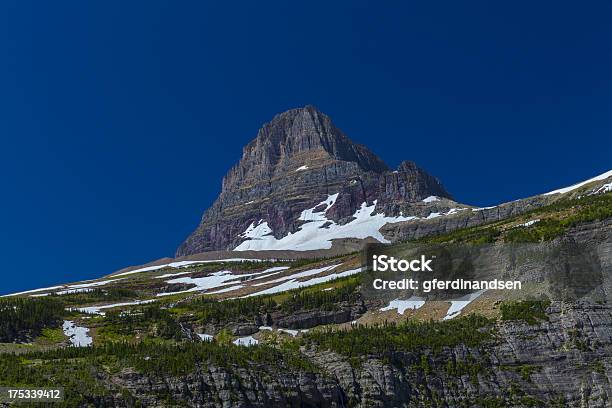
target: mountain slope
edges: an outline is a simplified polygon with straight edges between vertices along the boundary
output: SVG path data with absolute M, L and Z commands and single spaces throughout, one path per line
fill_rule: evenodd
M 331 196 L 336 194 L 334 202 L 323 214 L 329 221 L 340 225 L 349 222 L 364 205 L 370 206 L 376 201 L 375 207 L 371 213 L 393 217 L 410 213 L 411 204 L 432 196 L 451 198 L 440 182 L 411 162 L 403 162 L 396 171 L 391 171 L 385 163 L 365 147 L 353 142 L 334 126 L 329 118 L 311 105 L 279 114 L 259 130 L 257 137 L 244 148 L 242 158 L 223 179 L 221 195 L 203 215 L 200 225 L 177 250 L 176 255 L 181 256 L 214 250 L 232 250 L 245 241 L 253 228 L 265 222 L 265 232 L 278 240 L 298 231 L 305 220 L 301 218 L 303 211 L 316 207 Z M 376 235 L 381 225 L 373 224 L 379 228 L 371 229 L 369 235 Z M 258 249 L 273 249 L 267 247 L 257 246 Z
M 369 296 L 359 254 L 329 250 L 306 251 L 277 250 L 209 252 L 176 259 L 166 258 L 144 266 L 123 270 L 101 279 L 34 290 L 0 299 L 0 356 L 0 386 L 62 384 L 67 400 L 57 406 L 119 406 L 284 407 L 288 406 L 373 407 L 473 406 L 478 407 L 608 407 L 612 398 L 612 310 L 610 306 L 612 235 L 612 175 L 608 173 L 559 191 L 485 209 L 462 206 L 442 212 L 442 208 L 459 205 L 447 199 L 430 196 L 409 204 L 419 217 L 386 224 L 376 239 L 391 239 L 390 233 L 422 233 L 420 243 L 485 243 L 494 247 L 514 243 L 570 243 L 593 249 L 603 274 L 587 276 L 585 296 L 580 301 L 515 299 L 502 290 L 491 289 L 439 298 L 402 293 L 389 299 Z M 335 193 L 299 213 L 305 237 L 296 232 L 290 236 L 321 243 L 348 227 L 354 235 L 364 223 L 373 231 L 372 220 L 402 218 L 370 213 L 376 204 L 362 204 L 354 220 L 341 224 L 330 215 L 340 195 Z M 558 289 L 558 281 L 541 281 L 539 271 L 552 269 L 549 264 L 523 259 L 528 268 L 495 256 L 495 270 L 522 280 L 539 294 Z M 267 221 L 247 228 L 248 242 L 286 243 L 267 234 Z M 415 241 L 402 242 L 401 236 L 392 247 L 401 251 L 415 246 Z M 559 268 L 560 276 L 575 279 Z

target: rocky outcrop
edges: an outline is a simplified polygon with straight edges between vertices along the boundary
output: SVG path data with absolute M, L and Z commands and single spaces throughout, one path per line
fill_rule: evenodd
M 261 365 L 248 368 L 226 368 L 210 364 L 206 366 L 197 366 L 192 374 L 184 377 L 158 376 L 160 377 L 145 376 L 133 370 L 125 370 L 112 378 L 113 383 L 128 391 L 132 398 L 140 402 L 141 406 L 154 407 L 180 406 L 210 408 L 271 407 L 312 407 L 333 408 L 346 406 L 345 397 L 337 381 L 327 376 L 300 371 L 280 373 L 265 365 Z M 107 397 L 105 401 L 93 404 L 99 407 L 106 406 L 129 407 L 125 397 Z
M 290 110 L 276 116 L 259 130 L 257 137 L 244 148 L 242 158 L 223 179 L 221 195 L 204 214 L 198 227 L 177 250 L 177 257 L 213 250 L 231 250 L 245 239 L 241 235 L 250 224 L 265 220 L 277 239 L 297 230 L 302 223 L 298 218 L 302 211 L 315 206 L 332 194 L 339 193 L 336 203 L 325 215 L 340 223 L 348 221 L 364 201 L 370 204 L 377 200 L 376 211 L 391 216 L 407 213 L 411 204 L 432 195 L 451 198 L 449 194 L 438 180 L 411 162 L 403 162 L 396 171 L 391 171 L 385 163 L 364 146 L 354 143 L 335 126 L 328 117 L 312 106 Z
M 260 362 L 245 366 L 196 363 L 189 374 L 177 376 L 159 373 L 144 373 L 128 368 L 112 373 L 100 372 L 98 377 L 109 389 L 122 391 L 107 392 L 104 397 L 92 395 L 86 397 L 87 403 L 78 406 L 136 406 L 163 407 L 175 405 L 189 407 L 401 407 L 405 408 L 430 406 L 449 407 L 567 407 L 604 408 L 610 406 L 612 395 L 611 379 L 612 367 L 612 307 L 608 304 L 554 302 L 547 310 L 548 320 L 531 325 L 522 321 L 501 321 L 490 327 L 494 337 L 479 346 L 471 347 L 460 345 L 434 350 L 425 348 L 411 352 L 395 352 L 384 357 L 374 354 L 353 359 L 323 349 L 303 348 L 302 353 L 317 369 Z
M 310 310 L 300 311 L 289 314 L 280 314 L 272 316 L 272 322 L 276 325 L 282 328 L 293 329 L 309 329 L 314 327 L 332 324 L 339 324 L 349 322 L 355 320 L 364 313 L 366 312 L 366 308 L 362 300 L 354 303 L 345 302 L 339 303 L 335 309 L 327 311 L 323 310 Z
M 517 216 L 543 206 L 552 202 L 555 198 L 548 196 L 536 196 L 528 198 L 514 201 L 497 206 L 482 208 L 467 208 L 450 216 L 441 217 L 430 219 L 417 219 L 405 222 L 391 223 L 387 224 L 381 228 L 381 232 L 385 238 L 393 242 L 418 239 L 426 237 L 440 235 L 458 230 L 464 228 L 474 227 L 495 222 Z

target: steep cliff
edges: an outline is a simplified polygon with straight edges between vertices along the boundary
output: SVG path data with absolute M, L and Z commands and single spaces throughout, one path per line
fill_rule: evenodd
M 245 240 L 244 233 L 250 225 L 266 221 L 270 234 L 279 239 L 298 230 L 303 220 L 299 219 L 302 211 L 314 207 L 331 195 L 338 194 L 334 203 L 325 213 L 326 217 L 340 224 L 348 222 L 365 202 L 368 206 L 377 201 L 373 214 L 384 213 L 387 217 L 409 212 L 411 203 L 419 201 L 429 196 L 451 197 L 440 182 L 410 161 L 403 162 L 396 171 L 391 171 L 385 163 L 365 147 L 353 142 L 336 127 L 328 117 L 311 105 L 279 114 L 259 130 L 257 137 L 244 148 L 242 158 L 223 179 L 221 193 L 210 209 L 205 212 L 198 227 L 177 250 L 177 257 L 206 251 L 233 249 Z

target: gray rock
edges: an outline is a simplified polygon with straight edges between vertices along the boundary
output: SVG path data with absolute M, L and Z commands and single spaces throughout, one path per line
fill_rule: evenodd
M 347 222 L 364 201 L 369 204 L 378 199 L 376 211 L 391 215 L 397 215 L 411 204 L 431 195 L 450 198 L 449 194 L 438 180 L 411 162 L 403 162 L 396 171 L 391 171 L 385 163 L 365 147 L 352 142 L 331 122 L 330 118 L 311 106 L 281 113 L 261 128 L 256 138 L 244 148 L 242 158 L 223 179 L 221 195 L 204 214 L 198 227 L 177 250 L 177 257 L 208 251 L 233 249 L 245 239 L 240 236 L 252 222 L 267 221 L 277 239 L 297 230 L 302 223 L 297 219 L 303 210 L 315 206 L 330 194 L 340 193 L 336 203 L 327 213 L 327 217 L 337 222 Z

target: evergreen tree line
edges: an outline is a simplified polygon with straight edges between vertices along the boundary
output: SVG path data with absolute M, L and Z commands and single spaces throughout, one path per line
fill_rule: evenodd
M 306 288 L 300 288 L 292 290 L 280 295 L 257 296 L 253 297 L 228 300 L 220 302 L 213 298 L 205 296 L 186 303 L 182 303 L 180 307 L 194 311 L 203 324 L 212 323 L 216 324 L 234 321 L 248 321 L 260 316 L 277 311 L 288 313 L 304 310 L 336 310 L 339 303 L 358 299 L 360 295 L 358 291 L 360 283 L 359 277 L 348 277 Z M 333 289 L 325 291 L 321 287 L 333 285 Z
M 0 342 L 13 342 L 27 338 L 38 336 L 44 327 L 57 327 L 61 321 L 65 311 L 62 303 L 54 299 L 53 298 L 8 298 L 0 299 Z
M 427 322 L 413 321 L 407 321 L 400 324 L 386 323 L 368 326 L 363 324 L 349 329 L 332 329 L 312 331 L 303 337 L 305 342 L 315 345 L 319 348 L 331 350 L 349 357 L 358 357 L 370 355 L 386 357 L 392 357 L 395 352 L 411 352 L 426 349 L 438 352 L 444 348 L 464 344 L 469 347 L 477 346 L 491 337 L 491 332 L 488 327 L 493 323 L 488 319 L 479 315 L 471 315 L 447 321 L 436 321 L 432 320 Z

